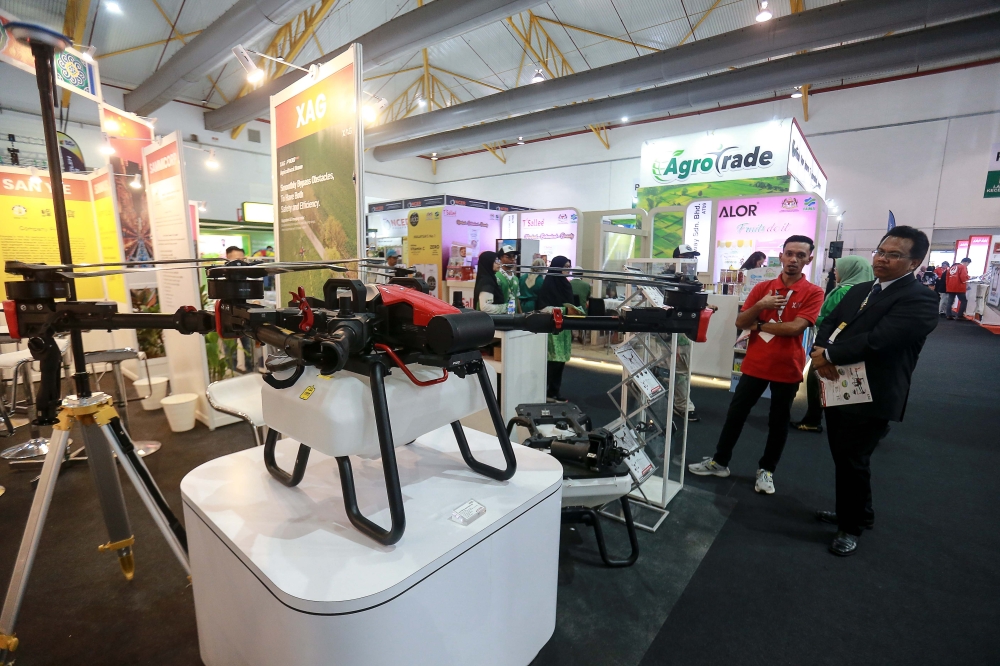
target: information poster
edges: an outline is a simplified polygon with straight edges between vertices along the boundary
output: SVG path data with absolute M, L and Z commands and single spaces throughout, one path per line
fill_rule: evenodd
M 1000 143 L 994 143 L 991 148 L 987 173 L 986 184 L 984 192 L 984 198 L 996 198 L 1000 197 Z
M 153 144 L 141 149 L 142 167 L 147 176 L 147 197 L 155 256 L 163 260 L 192 258 L 194 253 L 183 174 L 180 136 L 179 132 L 174 132 L 163 139 L 159 145 Z M 195 393 L 198 397 L 197 418 L 211 428 L 216 427 L 216 412 L 208 406 L 205 394 L 208 382 L 207 361 L 204 340 L 201 335 L 184 335 L 177 331 L 163 330 L 163 339 L 168 365 L 172 393 Z M 184 306 L 201 306 L 197 270 L 164 270 L 157 272 L 158 301 L 160 312 L 171 313 Z
M 443 275 L 442 266 L 442 219 L 443 207 L 436 206 L 407 210 L 408 232 L 408 255 L 405 259 L 409 266 L 418 272 L 416 276 L 426 281 L 431 295 L 440 297 L 441 279 Z
M 5 261 L 12 260 L 33 263 L 60 264 L 60 259 L 49 177 L 40 173 L 33 180 L 29 169 L 0 165 L 0 242 L 0 267 Z M 89 178 L 83 175 L 63 174 L 63 183 L 72 255 L 75 263 L 100 263 L 100 253 L 91 201 Z M 77 297 L 82 300 L 105 298 L 103 281 L 99 278 L 76 279 Z M 20 277 L 4 273 L 3 280 L 16 280 Z
M 702 200 L 693 202 L 688 205 L 685 213 L 684 234 L 684 243 L 700 253 L 697 264 L 697 272 L 707 272 L 709 268 L 709 254 L 708 249 L 710 245 L 712 200 Z
M 99 108 L 102 131 L 106 133 L 110 144 L 115 152 L 109 156 L 109 166 L 114 178 L 114 191 L 119 216 L 126 261 L 146 261 L 154 258 L 146 189 L 142 187 L 137 189 L 129 186 L 138 174 L 141 182 L 143 169 L 142 150 L 151 144 L 154 135 L 152 125 L 133 115 L 102 103 Z
M 444 266 L 457 266 L 476 267 L 480 253 L 485 250 L 493 250 L 500 235 L 501 213 L 489 210 L 464 206 L 445 206 L 442 210 L 441 237 L 442 243 L 442 258 Z
M 101 253 L 101 261 L 105 263 L 123 261 L 123 252 L 115 210 L 111 176 L 106 166 L 91 173 L 91 189 L 94 213 Z M 108 298 L 119 303 L 119 311 L 127 312 L 131 309 L 125 305 L 130 301 L 123 274 L 105 277 Z
M 360 76 L 359 47 L 355 46 L 336 58 L 320 66 L 317 72 L 301 79 L 271 98 L 273 173 L 274 200 L 278 203 L 276 235 L 278 261 L 307 261 L 347 259 L 361 257 L 362 183 L 362 127 L 359 112 Z M 322 298 L 322 285 L 333 275 L 327 269 L 279 276 L 279 292 L 284 293 L 302 285 L 308 295 Z

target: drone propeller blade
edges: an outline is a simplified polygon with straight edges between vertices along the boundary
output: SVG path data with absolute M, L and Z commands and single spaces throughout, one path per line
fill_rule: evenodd
M 89 271 L 57 270 L 57 274 L 68 278 L 77 279 L 118 275 L 140 273 L 145 273 L 172 270 L 186 270 L 202 268 L 201 266 L 162 266 L 150 268 L 120 268 Z
M 676 283 L 679 279 L 678 274 L 667 274 L 653 275 L 641 273 L 598 270 L 573 267 L 569 268 L 557 269 L 561 272 L 572 276 L 591 277 L 598 279 L 605 279 L 618 282 L 655 283 Z M 514 266 L 515 272 L 525 274 L 532 272 L 541 275 L 545 275 L 552 269 L 548 267 Z

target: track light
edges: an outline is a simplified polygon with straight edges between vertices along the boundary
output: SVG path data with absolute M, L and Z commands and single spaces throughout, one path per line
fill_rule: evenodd
M 627 123 L 629 119 L 628 118 L 627 116 L 623 116 L 621 119 L 622 124 L 623 123 Z
M 215 149 L 209 149 L 209 155 L 205 162 L 205 166 L 212 170 L 219 168 L 219 163 L 216 158 Z
M 116 132 L 120 130 L 120 124 L 116 119 L 108 117 L 105 121 L 104 125 L 104 129 L 109 132 Z
M 85 61 L 89 63 L 94 63 L 95 61 L 94 55 L 96 51 L 96 46 L 90 45 L 81 51 L 81 58 Z
M 203 201 L 199 201 L 198 204 L 198 208 L 197 208 L 199 212 L 205 212 L 207 211 L 207 207 L 205 202 Z
M 240 44 L 238 44 L 231 50 L 246 72 L 246 78 L 249 83 L 256 83 L 262 80 L 266 73 L 256 65 L 250 57 L 248 51 Z
M 789 96 L 793 99 L 798 99 L 802 97 L 801 87 L 797 86 L 796 86 L 794 92 Z
M 759 0 L 759 8 L 760 10 L 756 17 L 756 22 L 766 22 L 772 18 L 772 12 L 768 8 L 768 0 Z
M 538 83 L 542 82 L 546 80 L 542 70 L 538 68 L 535 72 L 531 79 L 531 83 Z
M 109 141 L 107 133 L 102 133 L 103 142 L 99 150 L 102 154 L 107 155 L 111 155 L 115 154 L 115 150 Z
M 374 121 L 377 117 L 377 112 L 373 106 L 367 104 L 362 106 L 362 117 L 365 123 L 369 123 Z
M 42 181 L 37 168 L 31 165 L 30 172 L 29 183 L 34 186 L 41 185 Z
M 427 102 L 422 96 L 418 95 L 417 95 L 415 99 L 419 108 L 425 108 L 427 104 Z
M 136 173 L 133 179 L 129 184 L 132 189 L 138 190 L 142 189 L 143 185 L 141 179 L 140 174 Z
M 524 145 L 525 143 L 522 136 L 519 136 L 517 141 L 517 145 Z

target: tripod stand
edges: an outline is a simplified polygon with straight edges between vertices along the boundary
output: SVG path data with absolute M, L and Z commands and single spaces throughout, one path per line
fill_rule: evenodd
M 134 576 L 133 536 L 116 466 L 114 453 L 185 571 L 189 572 L 185 531 L 169 507 L 122 425 L 110 395 L 90 391 L 81 331 L 71 331 L 71 346 L 74 363 L 76 394 L 60 400 L 61 353 L 50 329 L 29 340 L 28 346 L 41 368 L 41 382 L 36 397 L 36 426 L 50 425 L 54 428 L 0 615 L 0 665 L 6 665 L 19 644 L 14 629 L 68 442 L 70 430 L 74 421 L 81 426 L 88 460 L 108 534 L 108 542 L 98 547 L 101 552 L 115 552 L 127 581 Z M 54 112 L 53 60 L 55 52 L 65 49 L 71 41 L 65 36 L 40 26 L 11 22 L 5 27 L 11 37 L 30 47 L 34 58 L 37 85 L 40 97 L 55 222 L 61 261 L 70 264 L 72 260 Z M 38 299 L 38 310 L 45 308 L 41 302 L 63 298 L 69 303 L 76 302 L 75 283 L 70 281 L 42 286 L 24 282 L 7 282 L 8 297 Z

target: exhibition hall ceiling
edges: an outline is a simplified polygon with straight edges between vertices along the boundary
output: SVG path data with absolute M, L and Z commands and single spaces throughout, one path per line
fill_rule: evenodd
M 389 113 L 423 113 L 427 107 L 459 103 L 530 83 L 539 69 L 544 77 L 587 70 L 755 24 L 759 0 L 551 0 L 513 17 L 511 21 L 499 21 L 425 49 L 435 91 L 430 106 L 381 110 L 379 121 L 389 120 Z M 68 5 L 90 4 L 83 42 L 95 45 L 103 81 L 132 89 L 165 64 L 175 52 L 234 5 L 230 0 L 89 0 L 0 0 L 0 9 L 25 20 L 38 21 L 61 31 Z M 306 63 L 423 4 L 420 0 L 337 0 L 314 28 L 315 34 L 293 60 L 298 64 Z M 424 52 L 420 50 L 365 72 L 367 91 L 389 102 L 419 94 L 412 89 L 424 77 Z M 245 85 L 245 73 L 232 58 L 180 98 L 215 108 L 236 97 Z M 273 39 L 276 27 L 245 47 L 264 52 Z M 770 8 L 776 18 L 790 12 L 790 0 L 772 0 Z M 805 10 L 835 3 L 839 0 L 804 0 Z

